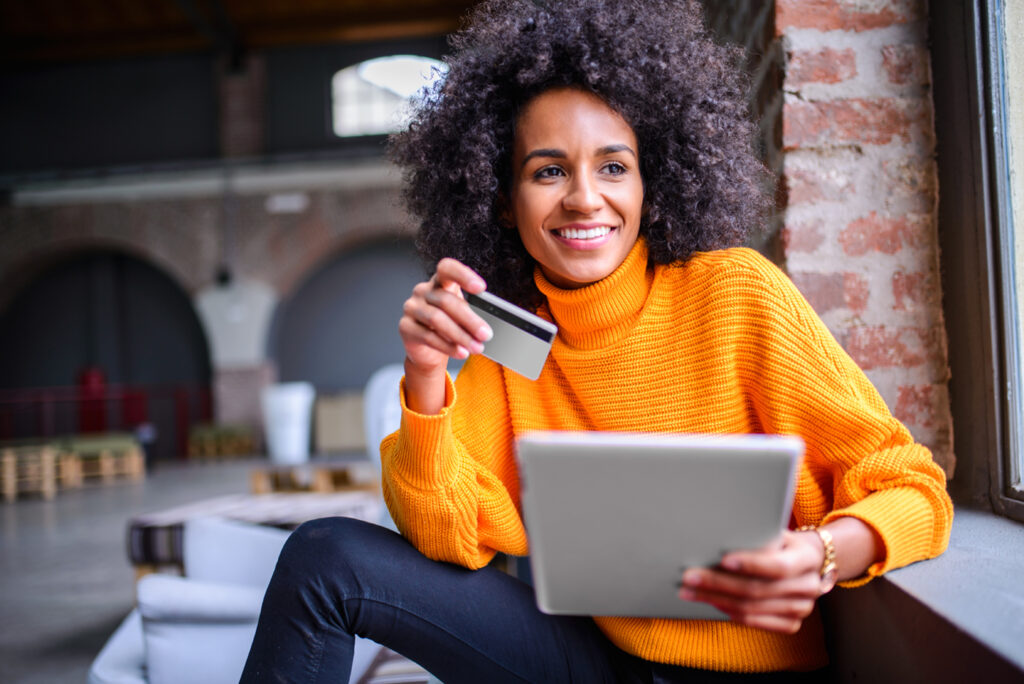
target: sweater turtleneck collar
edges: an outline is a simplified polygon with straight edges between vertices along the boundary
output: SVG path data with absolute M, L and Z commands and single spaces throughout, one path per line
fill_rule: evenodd
M 550 283 L 537 267 L 533 278 L 537 286 L 547 300 L 547 308 L 559 329 L 558 335 L 568 346 L 595 350 L 612 344 L 632 328 L 647 299 L 654 276 L 653 269 L 648 269 L 648 250 L 644 238 L 638 238 L 625 260 L 616 270 L 600 281 L 578 289 L 561 289 Z

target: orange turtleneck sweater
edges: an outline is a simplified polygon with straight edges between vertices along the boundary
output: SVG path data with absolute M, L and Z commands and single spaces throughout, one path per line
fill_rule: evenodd
M 538 314 L 555 322 L 560 329 L 540 378 L 532 382 L 478 355 L 469 359 L 454 383 L 447 379 L 446 405 L 438 415 L 419 415 L 403 405 L 401 429 L 382 442 L 384 496 L 398 528 L 425 556 L 474 568 L 485 566 L 497 551 L 520 556 L 528 553 L 528 540 L 521 518 L 514 438 L 527 430 L 561 430 L 796 434 L 807 443 L 792 510 L 795 525 L 822 524 L 840 516 L 855 516 L 875 529 L 883 541 L 887 556 L 853 586 L 893 568 L 942 553 L 947 543 L 953 514 L 942 471 L 890 413 L 872 385 L 834 339 L 790 281 L 776 267 L 752 250 L 742 248 L 697 254 L 682 266 L 648 268 L 646 244 L 640 239 L 621 266 L 604 280 L 579 290 L 560 290 L 536 273 L 536 283 L 548 301 Z M 815 669 L 827 663 L 820 619 L 815 611 L 796 635 L 779 634 L 719 621 L 594 617 L 601 630 L 621 649 L 645 659 L 707 669 L 748 672 Z

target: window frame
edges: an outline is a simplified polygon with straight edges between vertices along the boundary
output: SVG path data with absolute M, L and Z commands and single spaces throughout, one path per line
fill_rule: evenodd
M 357 157 L 383 157 L 385 152 L 386 133 L 345 138 L 334 135 L 332 119 L 332 76 L 339 71 L 370 59 L 397 54 L 413 54 L 440 60 L 448 53 L 447 35 L 335 44 L 286 46 L 267 50 L 266 152 L 268 156 L 288 156 L 314 154 L 339 154 Z
M 1010 372 L 1019 362 L 1010 336 L 1013 319 L 1009 312 L 1012 263 L 1005 247 L 1011 229 L 1000 81 L 1002 65 L 998 50 L 1001 0 L 972 0 L 962 3 L 931 3 L 929 17 L 939 181 L 938 227 L 949 358 L 951 408 L 957 466 L 949 490 L 959 504 L 988 509 L 1024 522 L 1024 494 L 1010 482 L 1020 447 L 1020 390 Z
M 400 58 L 417 58 L 424 61 L 419 66 L 431 68 L 443 73 L 447 69 L 447 65 L 438 58 L 406 53 L 402 54 L 386 55 L 363 60 L 339 69 L 331 77 L 331 131 L 336 138 L 344 140 L 364 139 L 374 137 L 386 136 L 400 131 L 408 125 L 407 121 L 400 123 L 399 127 L 385 130 L 375 130 L 368 132 L 346 133 L 339 133 L 337 117 L 339 106 L 343 108 L 351 107 L 351 103 L 338 101 L 339 96 L 337 84 L 338 77 L 350 73 L 357 79 L 361 79 L 358 70 L 365 64 L 383 59 Z M 408 108 L 410 101 L 416 102 L 416 94 L 407 99 L 396 95 Z M 425 78 L 423 86 L 431 85 Z

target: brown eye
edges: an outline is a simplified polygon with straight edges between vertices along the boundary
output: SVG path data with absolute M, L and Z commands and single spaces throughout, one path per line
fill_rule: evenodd
M 563 175 L 562 169 L 556 166 L 548 166 L 540 169 L 534 173 L 534 178 L 540 179 L 553 178 Z

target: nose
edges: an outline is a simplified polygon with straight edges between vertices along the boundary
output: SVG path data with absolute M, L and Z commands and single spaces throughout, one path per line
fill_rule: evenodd
M 603 199 L 594 179 L 585 174 L 579 174 L 574 177 L 566 189 L 566 193 L 563 199 L 563 206 L 566 210 L 583 214 L 592 214 L 601 208 Z

